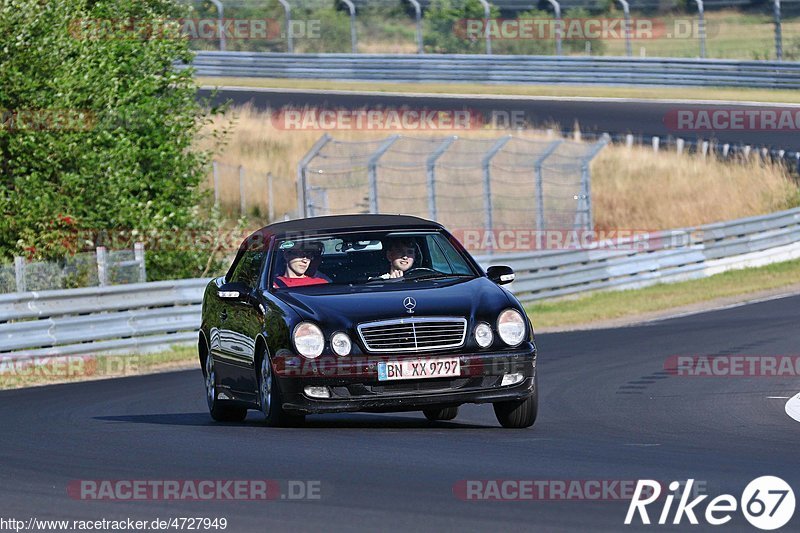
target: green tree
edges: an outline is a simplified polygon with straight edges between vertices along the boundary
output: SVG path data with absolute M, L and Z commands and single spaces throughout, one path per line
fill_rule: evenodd
M 478 0 L 434 0 L 424 14 L 424 43 L 426 51 L 434 53 L 479 53 L 485 50 L 485 42 L 483 36 L 479 37 L 469 30 L 467 21 L 474 20 L 481 20 L 485 18 L 484 8 Z M 499 11 L 496 7 L 492 6 L 489 18 L 495 18 L 499 17 Z
M 171 0 L 5 0 L 0 6 L 0 109 L 5 117 L 0 129 L 0 256 L 5 261 L 17 253 L 40 259 L 54 259 L 98 243 L 78 241 L 88 235 L 76 229 L 89 229 L 89 233 L 131 230 L 160 239 L 168 235 L 184 239 L 170 248 L 147 253 L 149 278 L 197 276 L 205 269 L 209 255 L 202 245 L 194 245 L 191 230 L 204 230 L 199 185 L 205 174 L 209 155 L 193 149 L 195 139 L 210 112 L 198 102 L 191 70 L 176 67 L 176 63 L 191 61 L 188 39 L 178 37 L 171 19 L 188 14 Z

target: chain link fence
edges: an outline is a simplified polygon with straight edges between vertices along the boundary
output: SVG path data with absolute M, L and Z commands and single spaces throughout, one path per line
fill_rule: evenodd
M 326 134 L 317 143 L 299 165 L 298 201 L 303 216 L 313 216 L 355 213 L 402 213 L 433 219 L 454 230 L 471 229 L 492 232 L 497 230 L 527 228 L 539 231 L 556 230 L 593 230 L 589 163 L 608 142 L 607 136 L 591 143 L 560 139 L 528 139 L 514 136 L 480 139 L 464 139 L 456 136 L 440 137 L 411 137 L 395 135 L 382 140 L 360 142 L 335 140 Z
M 0 294 L 17 292 L 34 291 L 139 283 L 147 281 L 144 252 L 144 246 L 138 242 L 133 250 L 107 250 L 102 246 L 94 252 L 78 253 L 57 261 L 28 261 L 23 257 L 17 255 L 13 264 L 0 264 Z
M 800 60 L 800 0 L 611 0 L 550 0 L 544 3 L 525 0 L 490 0 L 480 14 L 466 8 L 463 0 L 451 0 L 446 13 L 435 9 L 432 1 L 374 0 L 180 0 L 193 7 L 195 19 L 183 23 L 194 49 L 205 50 L 312 53 L 479 53 L 535 55 L 569 55 L 708 58 L 758 60 L 777 59 Z

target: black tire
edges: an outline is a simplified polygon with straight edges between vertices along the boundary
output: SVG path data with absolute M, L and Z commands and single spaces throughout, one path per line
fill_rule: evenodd
M 246 418 L 247 412 L 246 408 L 230 405 L 225 402 L 218 399 L 216 394 L 217 382 L 215 367 L 213 357 L 209 354 L 206 355 L 204 372 L 207 402 L 210 414 L 213 420 L 220 422 L 241 422 Z
M 496 417 L 501 426 L 505 428 L 526 428 L 534 425 L 538 412 L 538 384 L 535 380 L 534 390 L 532 394 L 523 400 L 518 400 L 494 403 L 493 405 Z
M 259 397 L 259 404 L 262 412 L 265 418 L 265 424 L 269 427 L 292 427 L 302 425 L 305 420 L 305 416 L 300 414 L 287 413 L 282 406 L 283 401 L 278 380 L 273 378 L 271 363 L 269 357 L 266 353 L 262 353 L 260 359 L 260 367 L 258 371 Z
M 424 409 L 423 412 L 426 418 L 430 421 L 446 421 L 455 419 L 458 413 L 458 406 L 454 406 L 452 407 Z

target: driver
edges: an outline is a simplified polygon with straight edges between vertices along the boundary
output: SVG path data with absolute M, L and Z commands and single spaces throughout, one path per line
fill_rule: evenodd
M 383 279 L 396 278 L 402 277 L 406 271 L 410 270 L 414 264 L 416 256 L 416 248 L 413 240 L 406 238 L 397 238 L 384 241 L 384 247 L 386 250 L 386 257 L 389 262 L 389 272 L 378 277 Z
M 321 257 L 322 249 L 321 243 L 315 242 L 307 242 L 283 250 L 283 255 L 286 262 L 286 269 L 284 274 L 275 278 L 275 287 L 295 287 L 330 283 L 329 280 L 315 271 Z M 310 268 L 313 264 L 315 268 Z M 308 274 L 310 270 L 311 275 Z

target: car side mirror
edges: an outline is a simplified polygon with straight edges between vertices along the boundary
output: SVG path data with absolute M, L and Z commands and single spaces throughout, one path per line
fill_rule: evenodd
M 218 294 L 219 299 L 228 300 L 241 300 L 250 294 L 250 288 L 242 282 L 228 282 L 219 287 Z
M 500 285 L 506 284 L 514 281 L 515 277 L 513 269 L 508 266 L 498 265 L 496 266 L 490 266 L 487 270 L 487 275 L 490 280 Z

